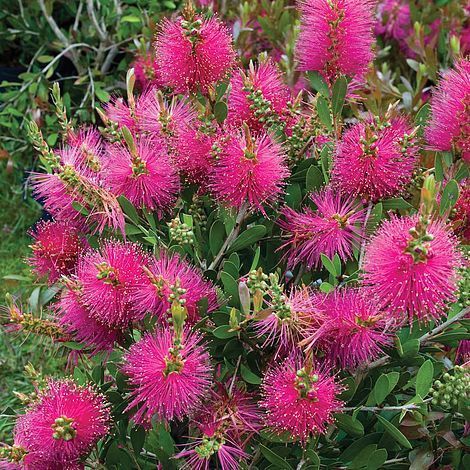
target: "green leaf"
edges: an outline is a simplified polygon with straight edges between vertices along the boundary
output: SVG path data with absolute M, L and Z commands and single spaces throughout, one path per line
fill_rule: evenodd
M 250 271 L 254 270 L 258 267 L 258 263 L 260 258 L 260 253 L 261 251 L 260 246 L 258 246 L 255 253 L 250 269 Z
M 247 247 L 252 245 L 261 239 L 266 233 L 266 227 L 263 225 L 256 225 L 249 228 L 241 233 L 232 244 L 229 249 L 228 253 L 241 250 Z
M 132 15 L 125 15 L 127 16 L 123 16 L 121 19 L 122 22 L 136 23 L 140 23 L 141 21 L 141 20 L 138 16 Z
M 388 454 L 386 449 L 376 449 L 370 456 L 367 463 L 367 467 L 366 470 L 376 470 L 382 468 L 385 461 L 387 460 Z
M 372 391 L 372 394 L 377 405 L 380 405 L 388 395 L 390 392 L 390 383 L 388 378 L 385 374 L 381 374 L 377 380 Z
M 130 438 L 132 446 L 133 449 L 136 454 L 139 455 L 143 447 L 145 440 L 146 435 L 145 428 L 141 426 L 137 426 L 137 427 L 131 429 L 130 434 Z
M 350 435 L 354 437 L 360 437 L 364 435 L 364 428 L 361 422 L 357 419 L 355 419 L 351 416 L 346 414 L 338 414 L 334 414 L 337 427 L 346 432 Z
M 414 208 L 413 207 L 413 206 L 402 198 L 393 198 L 382 201 L 384 211 L 385 210 L 391 210 L 400 209 L 405 210 Z
M 110 94 L 106 91 L 100 88 L 96 88 L 95 90 L 95 94 L 101 102 L 107 103 L 110 99 Z
M 293 468 L 286 460 L 262 444 L 259 444 L 259 448 L 264 456 L 270 463 L 274 464 L 276 469 L 283 470 L 292 470 Z
M 213 334 L 216 338 L 223 339 L 233 338 L 233 337 L 237 336 L 237 332 L 235 331 L 228 331 L 232 329 L 231 328 L 230 325 L 221 325 L 213 330 Z
M 327 293 L 333 292 L 335 289 L 335 287 L 329 283 L 327 282 L 322 282 L 320 285 L 320 291 Z
M 139 224 L 139 217 L 137 212 L 134 206 L 133 205 L 125 196 L 122 195 L 118 197 L 118 201 L 122 209 L 127 216 L 137 225 Z
M 309 71 L 311 72 L 307 72 L 307 75 L 312 89 L 318 92 L 326 98 L 328 98 L 330 93 L 328 85 L 325 81 L 323 77 L 318 72 L 314 71 Z
M 321 256 L 321 260 L 323 265 L 328 272 L 334 276 L 332 277 L 337 277 L 338 275 L 336 271 L 335 265 L 326 255 L 322 253 Z
M 72 206 L 76 211 L 85 216 L 89 216 L 89 212 L 86 208 L 76 201 L 72 201 Z
M 67 342 L 62 342 L 59 344 L 70 349 L 75 350 L 80 350 L 84 349 L 85 345 L 83 344 L 71 341 Z
M 421 127 L 425 127 L 429 118 L 430 114 L 431 108 L 429 103 L 425 103 L 419 110 L 416 115 L 415 118 L 415 123 L 416 125 Z
M 246 382 L 250 384 L 257 385 L 261 384 L 261 378 L 252 372 L 249 368 L 242 364 L 240 367 L 241 376 Z
M 435 177 L 437 182 L 442 182 L 444 179 L 444 169 L 442 155 L 438 152 L 435 157 L 434 167 L 434 171 Z
M 446 185 L 443 191 L 440 203 L 439 211 L 441 216 L 443 215 L 454 206 L 458 199 L 459 195 L 459 187 L 457 181 L 451 179 Z
M 416 383 L 415 387 L 416 391 L 416 394 L 424 398 L 427 396 L 431 387 L 433 380 L 434 371 L 434 367 L 432 361 L 428 359 L 423 363 L 418 371 L 416 378 Z
M 214 115 L 218 123 L 221 124 L 226 119 L 228 112 L 228 108 L 226 103 L 222 101 L 219 101 L 215 104 L 214 109 Z
M 327 129 L 328 131 L 332 131 L 333 129 L 331 115 L 328 103 L 326 99 L 322 96 L 318 96 L 316 104 L 317 113 L 319 118 L 322 123 Z
M 302 191 L 300 185 L 295 183 L 296 184 L 291 184 L 287 187 L 286 192 L 285 201 L 288 206 L 294 209 L 296 209 L 300 206 L 302 199 Z
M 333 86 L 332 95 L 332 110 L 334 116 L 340 116 L 342 112 L 347 91 L 348 82 L 344 76 L 340 76 L 336 81 Z
M 229 304 L 233 306 L 237 306 L 239 302 L 238 283 L 230 274 L 225 272 L 220 272 L 220 278 L 222 281 L 226 293 L 230 298 Z
M 219 220 L 215 220 L 212 225 L 209 232 L 209 246 L 211 252 L 215 257 L 223 245 L 225 236 L 225 225 Z
M 384 427 L 389 435 L 401 445 L 406 448 L 413 449 L 411 444 L 406 437 L 402 434 L 400 430 L 394 426 L 391 422 L 384 418 L 380 415 L 377 415 L 378 420 Z
M 420 347 L 420 343 L 418 339 L 413 339 L 406 341 L 402 346 L 403 351 L 402 356 L 403 357 L 410 358 L 414 357 L 418 354 Z
M 306 176 L 306 191 L 309 192 L 321 187 L 324 183 L 324 180 L 322 172 L 316 165 L 312 165 L 308 170 Z

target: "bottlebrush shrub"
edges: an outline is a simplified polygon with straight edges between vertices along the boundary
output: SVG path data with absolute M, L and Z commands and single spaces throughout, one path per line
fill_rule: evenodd
M 456 61 L 456 71 L 447 73 L 433 95 L 431 124 L 427 127 L 429 108 L 419 91 L 410 109 L 405 101 L 391 104 L 381 84 L 364 74 L 372 57 L 372 1 L 300 1 L 302 20 L 298 49 L 310 81 L 302 79 L 296 93 L 290 90 L 284 66 L 263 54 L 255 64 L 237 56 L 223 19 L 186 7 L 181 15 L 161 23 L 151 62 L 160 72 L 137 94 L 134 80 L 142 81 L 142 69 L 128 71 L 125 97 L 117 94 L 98 111 L 102 127 L 89 127 L 62 113 L 58 85 L 53 92 L 63 126 L 63 143 L 54 150 L 33 121 L 28 132 L 45 171 L 32 174 L 33 190 L 53 219 L 33 227 L 30 263 L 37 281 L 28 303 L 8 297 L 6 331 L 48 336 L 69 361 L 63 377 L 47 378 L 29 364 L 27 372 L 35 391 L 17 396 L 26 405 L 13 424 L 12 410 L 4 411 L 13 434 L 0 449 L 0 468 L 15 469 L 185 469 L 424 468 L 468 468 L 469 332 L 469 277 L 465 241 L 468 237 L 468 172 L 462 147 L 469 130 L 465 123 L 465 63 Z M 449 128 L 452 135 L 442 154 L 431 138 Z

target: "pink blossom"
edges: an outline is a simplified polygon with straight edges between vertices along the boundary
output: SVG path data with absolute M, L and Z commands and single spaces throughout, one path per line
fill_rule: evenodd
M 461 265 L 462 259 L 458 249 L 458 242 L 450 233 L 445 224 L 440 221 L 431 221 L 426 232 L 432 239 L 425 242 L 414 250 L 411 244 L 413 240 L 410 230 L 416 226 L 419 216 L 401 217 L 392 216 L 390 220 L 383 223 L 367 247 L 364 264 L 364 284 L 368 287 L 370 295 L 375 297 L 379 307 L 400 320 L 407 316 L 411 322 L 415 316 L 422 321 L 433 319 L 438 320 L 445 310 L 447 303 L 454 300 L 458 278 L 456 270 Z
M 176 254 L 170 254 L 162 251 L 157 259 L 153 258 L 149 261 L 145 276 L 140 284 L 136 286 L 132 294 L 134 303 L 138 311 L 148 311 L 159 317 L 162 321 L 167 317 L 172 301 L 170 297 L 175 289 L 179 289 L 178 298 L 187 310 L 189 323 L 195 324 L 200 318 L 198 302 L 204 298 L 208 299 L 208 312 L 215 310 L 218 305 L 215 288 L 210 281 L 204 279 L 201 271 Z
M 74 132 L 68 136 L 67 144 L 73 149 L 79 150 L 74 152 L 74 159 L 73 164 L 80 168 L 83 171 L 89 170 L 88 174 L 91 176 L 93 173 L 97 173 L 103 168 L 104 148 L 100 132 L 96 129 L 92 127 L 83 128 L 76 132 Z M 67 159 L 63 162 L 67 164 Z
M 327 373 L 324 369 L 315 368 L 297 359 L 289 357 L 281 365 L 276 365 L 269 369 L 264 378 L 261 386 L 263 398 L 260 404 L 266 411 L 265 423 L 275 432 L 280 434 L 287 431 L 294 439 L 300 439 L 304 444 L 311 435 L 323 434 L 326 430 L 328 424 L 333 422 L 333 413 L 342 403 L 335 397 L 341 392 L 341 388 Z
M 312 293 L 308 288 L 304 288 L 291 291 L 289 295 L 284 295 L 284 304 L 280 305 L 274 305 L 268 302 L 271 312 L 254 323 L 255 332 L 258 337 L 266 337 L 262 347 L 271 346 L 276 345 L 276 358 L 280 354 L 284 354 L 296 348 L 298 343 L 302 338 L 302 331 L 308 326 L 313 324 L 317 325 L 323 320 L 324 316 L 319 313 L 314 302 L 315 298 Z
M 208 470 L 212 468 L 210 464 L 211 458 L 216 454 L 221 470 L 238 470 L 240 467 L 240 462 L 248 458 L 248 454 L 243 451 L 238 444 L 226 438 L 209 435 L 204 435 L 200 438 L 195 438 L 189 446 L 181 452 L 176 455 L 175 458 L 186 460 L 180 470 Z
M 470 178 L 466 178 L 461 183 L 459 196 L 451 214 L 452 226 L 454 232 L 464 241 L 462 242 L 470 241 Z
M 79 463 L 80 459 L 87 456 L 95 444 L 108 433 L 110 422 L 110 413 L 105 398 L 90 387 L 78 386 L 70 379 L 50 380 L 46 389 L 40 392 L 38 399 L 26 413 L 18 418 L 14 433 L 16 438 L 20 440 L 26 449 L 39 459 L 63 464 L 63 468 L 80 468 Z M 58 467 L 40 467 L 44 468 L 60 468 Z
M 124 360 L 123 372 L 129 376 L 129 381 L 132 387 L 131 398 L 128 409 L 136 409 L 133 419 L 139 423 L 148 423 L 154 415 L 163 420 L 182 419 L 196 408 L 205 394 L 210 384 L 211 378 L 211 370 L 208 353 L 205 346 L 201 345 L 201 335 L 184 330 L 180 343 L 175 343 L 174 332 L 169 328 L 159 330 L 154 334 L 147 334 L 138 342 L 131 347 Z
M 203 131 L 201 125 L 180 126 L 178 137 L 175 142 L 174 163 L 187 182 L 204 186 L 208 175 L 211 171 L 214 161 L 212 154 L 212 147 L 216 140 L 217 136 L 209 134 Z
M 153 211 L 157 211 L 160 216 L 173 207 L 179 192 L 179 180 L 176 172 L 172 165 L 168 156 L 168 149 L 162 139 L 143 136 L 136 140 L 135 149 L 130 149 L 126 146 L 119 144 L 110 144 L 107 150 L 109 163 L 106 168 L 105 180 L 111 191 L 117 195 L 123 195 L 136 207 L 144 207 Z
M 200 90 L 205 93 L 209 87 L 225 77 L 233 65 L 235 56 L 230 35 L 226 27 L 215 17 L 205 18 L 189 13 L 184 18 L 180 17 L 173 21 L 166 19 L 161 23 L 161 29 L 157 37 L 155 45 L 156 53 L 156 58 L 161 74 L 162 84 L 174 88 L 177 93 L 185 93 Z
M 111 328 L 121 328 L 125 327 L 135 320 L 140 320 L 145 312 L 136 310 L 131 303 L 131 293 L 134 288 L 141 283 L 144 276 L 142 266 L 147 262 L 147 258 L 138 245 L 110 240 L 106 240 L 101 246 L 99 250 L 90 250 L 80 261 L 77 271 L 77 277 L 82 289 L 81 299 L 92 317 L 97 321 Z
M 331 260 L 337 253 L 343 262 L 352 257 L 353 249 L 360 245 L 365 214 L 363 207 L 349 197 L 344 197 L 334 191 L 330 188 L 311 194 L 311 198 L 318 209 L 314 211 L 306 207 L 303 212 L 298 212 L 286 207 L 282 212 L 286 220 L 279 222 L 284 231 L 288 233 L 288 240 L 281 248 L 288 248 L 287 254 L 289 267 L 294 267 L 300 263 L 305 263 L 308 268 L 321 266 L 321 254 L 326 254 Z
M 137 55 L 132 65 L 133 66 L 136 80 L 136 82 L 141 89 L 144 89 L 150 86 L 160 86 L 161 84 L 160 72 L 154 56 L 151 52 L 145 52 Z
M 49 283 L 52 284 L 61 278 L 61 276 L 71 274 L 75 269 L 79 256 L 86 248 L 88 244 L 85 238 L 80 236 L 78 230 L 70 223 L 58 221 L 40 221 L 30 233 L 34 240 L 34 242 L 31 246 L 33 253 L 29 260 L 35 273 L 39 276 L 48 278 Z
M 180 130 L 187 127 L 194 128 L 197 118 L 197 113 L 187 101 L 182 99 L 174 98 L 170 101 L 166 101 L 161 93 L 158 93 L 155 88 L 149 88 L 145 93 L 145 99 L 138 99 L 135 111 L 139 125 L 140 131 L 156 134 L 167 140 L 168 147 L 171 149 L 175 146 L 174 141 L 178 138 Z
M 81 299 L 81 289 L 79 285 L 74 285 L 71 282 L 68 289 L 64 290 L 59 300 L 54 306 L 54 308 L 59 320 L 59 324 L 78 342 L 83 344 L 92 351 L 92 353 L 112 350 L 115 342 L 120 336 L 119 331 L 111 328 L 107 324 L 97 321 L 84 304 Z
M 384 0 L 379 3 L 377 14 L 377 21 L 375 25 L 375 33 L 382 35 L 386 38 L 395 40 L 403 51 L 410 57 L 414 55 L 411 50 L 406 41 L 413 32 L 412 28 L 411 13 L 409 4 L 407 0 Z
M 431 103 L 432 117 L 426 132 L 426 138 L 430 146 L 433 150 L 444 151 L 449 151 L 454 150 L 460 153 L 466 162 L 470 163 L 470 61 L 466 59 L 462 59 L 455 65 L 455 69 L 448 72 L 443 76 L 437 89 L 433 95 Z
M 375 122 L 371 116 L 367 121 L 357 123 L 345 132 L 334 155 L 332 174 L 332 185 L 338 188 L 342 193 L 361 197 L 365 199 L 374 201 L 395 196 L 402 192 L 411 181 L 413 173 L 417 163 L 419 149 L 412 135 L 412 129 L 404 117 L 395 117 L 386 123 Z
M 32 179 L 33 195 L 43 203 L 45 209 L 53 215 L 55 219 L 72 223 L 82 229 L 86 229 L 88 223 L 94 226 L 94 232 L 102 233 L 106 226 L 125 234 L 124 228 L 125 224 L 124 217 L 122 210 L 115 196 L 101 186 L 98 176 L 91 169 L 84 166 L 80 149 L 71 147 L 60 151 L 61 165 L 52 173 L 32 173 Z M 74 207 L 74 201 L 87 212 L 86 217 Z
M 272 61 L 265 61 L 254 67 L 252 63 L 246 73 L 240 69 L 234 74 L 230 82 L 231 88 L 228 103 L 228 113 L 227 122 L 229 126 L 238 127 L 245 122 L 253 131 L 262 131 L 271 120 L 279 118 L 284 119 L 283 115 L 287 113 L 287 106 L 291 96 L 289 89 L 284 82 L 279 68 Z M 262 110 L 261 105 L 266 106 L 268 110 Z M 258 107 L 257 102 L 262 102 Z
M 216 430 L 223 430 L 224 436 L 229 437 L 232 442 L 237 442 L 241 447 L 247 439 L 247 437 L 257 433 L 262 427 L 261 417 L 259 408 L 254 400 L 253 395 L 243 390 L 237 385 L 232 386 L 233 377 L 224 384 L 217 383 L 194 416 L 193 420 L 197 427 L 204 433 L 211 435 L 218 432 Z
M 372 32 L 374 21 L 374 12 L 375 2 L 371 0 L 298 0 L 301 16 L 301 28 L 296 51 L 301 71 L 319 71 L 329 82 L 333 82 L 340 73 L 353 78 L 361 79 L 367 71 L 368 66 L 374 56 L 371 49 L 374 39 Z
M 281 194 L 289 173 L 286 163 L 286 157 L 282 148 L 269 134 L 263 134 L 252 138 L 249 134 L 232 134 L 222 146 L 220 156 L 213 170 L 211 181 L 211 189 L 216 199 L 230 207 L 239 209 L 246 203 L 251 210 L 264 212 L 263 205 L 273 206 Z
M 391 320 L 384 317 L 384 313 L 379 311 L 374 303 L 367 295 L 366 291 L 350 288 L 344 288 L 325 295 L 317 295 L 316 302 L 316 308 L 319 316 L 325 319 L 322 323 L 313 328 L 307 328 L 304 334 L 308 337 L 301 343 L 308 349 L 318 347 L 325 352 L 327 359 L 332 365 L 336 364 L 342 368 L 354 369 L 375 359 L 382 353 L 382 348 L 390 344 L 391 340 L 388 332 L 391 328 Z

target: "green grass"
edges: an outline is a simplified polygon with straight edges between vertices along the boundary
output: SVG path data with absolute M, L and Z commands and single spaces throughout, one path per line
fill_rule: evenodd
M 19 189 L 8 187 L 8 181 L 2 180 L 0 174 L 0 185 L 9 188 L 0 193 L 0 307 L 5 305 L 5 294 L 8 292 L 25 304 L 33 286 L 30 268 L 25 261 L 29 255 L 31 238 L 27 235 L 27 231 L 41 215 L 41 210 L 38 204 L 30 198 L 24 199 Z M 13 410 L 17 412 L 22 412 L 22 406 L 20 401 L 13 392 L 29 393 L 33 390 L 33 386 L 26 378 L 24 374 L 24 366 L 30 362 L 45 375 L 52 374 L 64 368 L 64 357 L 57 357 L 56 349 L 52 347 L 51 342 L 48 338 L 40 338 L 26 335 L 22 333 L 11 333 L 0 326 L 0 442 L 9 442 L 11 438 L 11 428 L 14 423 L 14 417 L 4 417 Z M 31 278 L 30 282 L 10 280 L 5 280 L 4 277 L 12 274 Z M 1 307 L 0 318 L 3 323 L 6 319 L 5 308 Z

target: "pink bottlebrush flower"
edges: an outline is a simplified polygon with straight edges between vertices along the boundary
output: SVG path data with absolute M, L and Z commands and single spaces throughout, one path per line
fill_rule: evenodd
M 470 23 L 463 27 L 460 33 L 460 46 L 463 56 L 466 56 L 470 54 Z
M 183 176 L 186 181 L 190 183 L 204 185 L 207 179 L 207 175 L 210 174 L 214 161 L 212 154 L 212 147 L 216 139 L 216 135 L 211 135 L 206 133 L 201 130 L 200 126 L 181 126 L 178 134 L 178 138 L 175 140 L 174 163 Z
M 171 209 L 177 198 L 179 191 L 179 181 L 177 173 L 171 164 L 168 155 L 168 150 L 164 142 L 159 138 L 141 137 L 136 142 L 135 149 L 130 149 L 126 146 L 119 144 L 109 145 L 107 150 L 109 163 L 106 168 L 105 180 L 111 191 L 117 195 L 124 195 L 134 206 L 146 208 L 153 211 L 157 211 L 160 216 L 165 212 Z
M 241 449 L 239 445 L 225 436 L 220 436 L 209 433 L 200 438 L 195 438 L 189 446 L 181 452 L 175 455 L 175 459 L 185 459 L 185 463 L 182 465 L 181 470 L 208 470 L 212 467 L 210 463 L 213 456 L 217 456 L 217 459 L 220 466 L 221 470 L 238 470 L 240 467 L 240 462 L 246 459 L 250 456 Z
M 293 357 L 288 357 L 282 364 L 273 366 L 266 374 L 261 385 L 263 400 L 259 403 L 266 411 L 265 422 L 276 433 L 288 432 L 294 439 L 298 439 L 305 443 L 310 436 L 324 433 L 328 424 L 333 422 L 333 412 L 342 404 L 336 397 L 341 391 L 341 387 L 322 369 L 314 368 Z
M 396 117 L 385 123 L 378 123 L 371 118 L 365 122 L 360 122 L 354 125 L 344 133 L 334 156 L 332 174 L 332 185 L 338 188 L 342 193 L 355 196 L 374 201 L 395 196 L 404 190 L 411 181 L 414 169 L 417 163 L 419 148 L 413 135 L 413 130 L 404 117 Z
M 241 68 L 234 74 L 230 82 L 231 88 L 228 103 L 228 112 L 227 121 L 228 125 L 236 128 L 245 123 L 254 131 L 260 131 L 277 119 L 285 119 L 288 103 L 291 98 L 290 90 L 283 81 L 280 70 L 272 61 L 259 63 L 256 67 L 251 64 L 249 70 L 245 73 Z
M 201 335 L 197 333 L 190 333 L 188 329 L 184 331 L 179 346 L 175 341 L 174 332 L 168 328 L 164 330 L 159 330 L 154 334 L 147 334 L 138 342 L 131 347 L 125 358 L 123 372 L 129 376 L 129 381 L 132 387 L 131 400 L 127 410 L 137 408 L 133 418 L 135 422 L 144 424 L 149 422 L 155 414 L 161 420 L 183 419 L 187 415 L 195 410 L 208 389 L 211 379 L 210 357 L 204 345 L 201 345 Z
M 98 250 L 91 250 L 80 260 L 77 271 L 77 279 L 82 287 L 81 294 L 81 299 L 91 316 L 97 321 L 111 328 L 124 328 L 135 320 L 139 320 L 145 312 L 136 310 L 135 305 L 132 305 L 131 293 L 136 286 L 141 284 L 144 275 L 142 267 L 146 264 L 147 258 L 138 245 L 110 240 L 106 240 Z
M 462 264 L 462 258 L 458 248 L 458 242 L 450 233 L 442 221 L 431 221 L 426 231 L 431 240 L 423 241 L 420 246 L 414 247 L 414 239 L 410 233 L 418 221 L 418 216 L 402 217 L 393 216 L 389 221 L 384 222 L 371 241 L 366 250 L 364 265 L 364 284 L 368 287 L 370 295 L 375 297 L 379 307 L 400 320 L 408 316 L 410 323 L 416 316 L 421 322 L 430 319 L 438 320 L 442 315 L 447 303 L 454 300 L 458 278 L 456 270 Z
M 124 228 L 125 224 L 123 212 L 115 196 L 101 186 L 96 174 L 81 164 L 82 159 L 80 149 L 71 147 L 59 153 L 62 161 L 60 167 L 53 173 L 32 173 L 32 179 L 33 195 L 39 199 L 47 211 L 53 215 L 55 219 L 72 223 L 82 229 L 87 228 L 87 223 L 94 224 L 94 232 L 102 233 L 106 225 L 125 234 Z M 73 205 L 75 201 L 87 211 L 87 216 L 82 215 Z
M 433 95 L 431 103 L 432 117 L 425 134 L 428 143 L 433 150 L 442 151 L 449 151 L 454 150 L 461 153 L 463 159 L 470 164 L 470 60 L 466 59 L 462 59 L 455 65 L 455 69 L 448 72 L 443 76 L 437 89 Z
M 173 21 L 166 19 L 161 23 L 161 29 L 155 42 L 156 57 L 163 84 L 172 88 L 178 93 L 193 92 L 199 90 L 206 93 L 208 88 L 226 76 L 234 63 L 235 55 L 232 45 L 232 40 L 227 29 L 216 17 L 204 18 L 194 14 L 194 12 L 183 12 L 184 18 L 180 17 Z
M 116 341 L 120 335 L 119 331 L 111 328 L 107 324 L 97 321 L 81 301 L 80 286 L 71 284 L 68 289 L 64 290 L 59 301 L 54 306 L 58 319 L 59 323 L 64 329 L 68 333 L 78 342 L 83 344 L 93 352 L 107 351 L 111 351 Z
M 298 343 L 301 339 L 301 332 L 308 325 L 314 324 L 317 325 L 322 319 L 316 307 L 312 293 L 307 287 L 303 289 L 293 290 L 289 295 L 275 296 L 269 304 L 268 315 L 263 317 L 254 323 L 254 328 L 257 336 L 266 338 L 262 347 L 277 345 L 276 357 L 281 354 L 291 351 L 296 348 Z
M 162 251 L 157 259 L 153 258 L 148 264 L 146 271 L 146 277 L 142 278 L 142 282 L 136 286 L 132 294 L 134 303 L 138 311 L 148 311 L 159 317 L 163 321 L 168 315 L 172 301 L 170 295 L 174 294 L 174 289 L 179 289 L 178 298 L 187 310 L 188 322 L 192 324 L 196 323 L 200 318 L 198 310 L 198 302 L 205 297 L 208 301 L 208 312 L 214 311 L 218 306 L 216 291 L 211 282 L 204 279 L 201 271 L 176 254 L 169 254 Z
M 386 38 L 395 40 L 403 51 L 409 56 L 412 52 L 406 41 L 413 32 L 412 28 L 411 13 L 409 3 L 405 0 L 382 0 L 379 4 L 377 12 L 377 21 L 375 25 L 375 34 L 382 35 Z
M 243 205 L 247 204 L 251 210 L 264 212 L 263 204 L 272 206 L 281 194 L 285 179 L 290 175 L 286 163 L 286 157 L 282 148 L 270 135 L 265 134 L 252 138 L 247 130 L 245 134 L 237 134 L 231 135 L 226 142 L 222 144 L 221 154 L 213 170 L 211 188 L 214 195 L 220 202 L 239 210 Z
M 82 169 L 83 172 L 86 169 L 91 170 L 92 173 L 97 173 L 103 168 L 104 148 L 100 132 L 94 128 L 90 127 L 81 129 L 77 132 L 75 132 L 68 136 L 67 143 L 70 147 L 74 149 L 74 160 L 73 164 Z
M 470 241 L 470 178 L 466 178 L 461 183 L 460 193 L 456 203 L 451 214 L 452 226 L 454 232 L 464 241 L 462 242 Z
M 371 0 L 299 0 L 298 4 L 301 12 L 301 27 L 296 50 L 300 71 L 316 71 L 320 73 L 331 83 L 341 74 L 361 80 L 366 73 L 369 64 L 373 59 L 372 45 L 375 40 L 372 31 L 374 23 L 374 12 L 375 2 Z
M 316 305 L 319 315 L 325 319 L 322 323 L 313 328 L 308 328 L 304 333 L 306 337 L 302 344 L 307 350 L 317 346 L 326 353 L 326 357 L 329 363 L 336 364 L 342 368 L 354 369 L 375 359 L 382 353 L 382 348 L 391 342 L 389 332 L 392 323 L 385 318 L 383 313 L 378 310 L 374 302 L 361 290 L 349 288 L 344 288 L 325 295 L 318 295 Z
M 141 132 L 145 130 L 142 123 L 143 115 L 147 109 L 151 106 L 155 98 L 155 94 L 157 90 L 156 86 L 151 86 L 143 91 L 138 97 L 134 98 L 132 102 L 128 103 L 122 97 L 116 96 L 112 97 L 110 101 L 105 106 L 106 117 L 117 124 L 120 129 L 125 126 L 133 133 Z
M 64 464 L 63 468 L 72 468 L 65 465 L 75 465 L 77 469 L 81 458 L 86 457 L 99 440 L 108 434 L 110 423 L 110 412 L 104 397 L 90 387 L 78 386 L 70 379 L 63 380 L 50 380 L 46 389 L 40 392 L 38 399 L 26 413 L 18 418 L 14 433 L 16 438 L 23 442 L 26 449 L 42 460 L 60 463 Z
M 34 242 L 31 246 L 33 252 L 29 260 L 34 272 L 41 277 L 47 277 L 50 284 L 56 282 L 63 275 L 71 274 L 75 269 L 79 257 L 83 251 L 87 248 L 88 244 L 85 238 L 80 236 L 78 230 L 70 223 L 58 221 L 40 221 L 30 235 L 34 238 Z
M 209 395 L 193 418 L 194 423 L 203 433 L 214 434 L 208 430 L 223 430 L 224 435 L 230 437 L 230 441 L 238 443 L 241 447 L 248 437 L 258 432 L 262 427 L 260 412 L 259 408 L 253 399 L 253 395 L 241 389 L 235 385 L 231 386 L 232 377 L 226 384 L 215 383 L 216 388 L 212 389 Z
M 140 128 L 143 132 L 147 132 L 153 134 L 157 134 L 166 140 L 169 148 L 171 149 L 175 146 L 174 142 L 179 136 L 180 130 L 187 127 L 194 128 L 197 120 L 197 113 L 186 100 L 174 98 L 169 102 L 164 99 L 163 95 L 154 88 L 150 88 L 145 92 L 147 96 L 145 100 L 139 100 L 136 106 L 136 113 Z
M 456 357 L 455 361 L 460 364 L 468 363 L 470 360 L 470 340 L 460 340 L 458 346 L 456 353 Z
M 162 85 L 161 84 L 160 72 L 153 53 L 149 52 L 145 52 L 137 55 L 132 65 L 134 69 L 135 77 L 137 85 L 142 89 L 146 89 L 147 87 L 152 86 L 158 87 Z
M 343 262 L 351 258 L 355 247 L 360 246 L 365 215 L 363 207 L 355 202 L 352 198 L 344 197 L 334 191 L 330 188 L 311 194 L 311 199 L 318 208 L 314 211 L 307 207 L 300 213 L 286 207 L 282 212 L 286 220 L 279 222 L 281 226 L 289 235 L 288 241 L 281 248 L 288 248 L 288 266 L 293 267 L 300 263 L 305 263 L 308 269 L 320 267 L 321 263 L 321 254 L 326 254 L 331 260 L 337 253 Z

